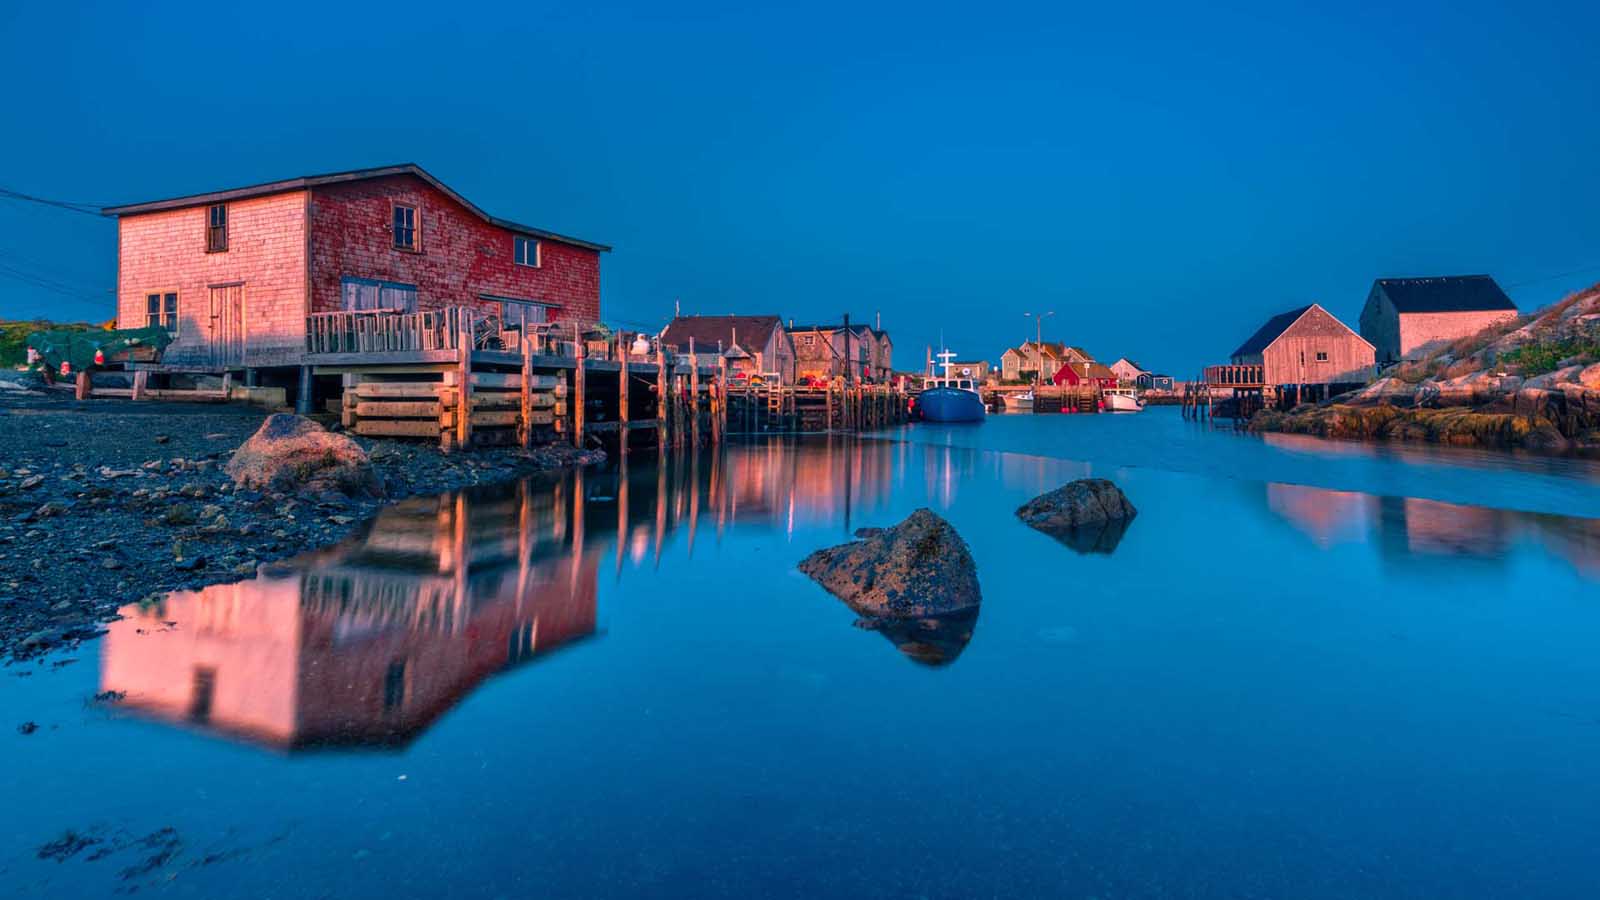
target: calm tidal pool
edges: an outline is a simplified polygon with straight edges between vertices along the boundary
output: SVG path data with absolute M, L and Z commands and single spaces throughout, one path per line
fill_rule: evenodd
M 977 428 L 919 426 L 873 436 L 745 444 L 665 461 L 637 451 L 623 466 L 395 505 L 347 544 L 266 569 L 259 578 L 129 608 L 105 637 L 63 657 L 2 669 L 0 895 L 300 898 L 685 896 L 1097 897 L 1594 897 L 1600 889 L 1593 853 L 1600 825 L 1600 464 L 1578 460 L 1248 437 L 1194 426 L 1166 408 L 1134 416 L 1000 416 Z M 977 617 L 929 632 L 856 628 L 856 615 L 794 570 L 803 555 L 925 506 L 947 517 L 971 545 L 985 598 Z M 1141 511 L 1123 535 L 1075 549 L 1019 525 L 1012 510 L 1034 495 L 1086 475 L 1114 478 Z

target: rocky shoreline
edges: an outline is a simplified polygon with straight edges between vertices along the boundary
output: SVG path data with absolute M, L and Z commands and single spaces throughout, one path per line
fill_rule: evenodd
M 1263 410 L 1250 421 L 1251 431 L 1295 433 L 1331 438 L 1424 441 L 1445 444 L 1559 452 L 1600 450 L 1600 362 L 1596 362 L 1596 347 L 1600 347 L 1600 291 L 1600 286 L 1574 295 L 1530 319 L 1514 322 L 1504 330 L 1491 330 L 1401 366 L 1361 390 L 1318 404 L 1305 404 L 1288 411 Z
M 267 412 L 238 406 L 64 400 L 36 393 L 0 393 L 0 660 L 28 659 L 91 637 L 125 605 L 167 591 L 251 578 L 260 564 L 338 542 L 384 504 L 409 496 L 431 494 L 602 461 L 605 454 L 564 445 L 446 455 L 425 444 L 355 438 L 386 486 L 383 498 L 330 491 L 245 490 L 223 470 L 232 455 L 265 421 Z

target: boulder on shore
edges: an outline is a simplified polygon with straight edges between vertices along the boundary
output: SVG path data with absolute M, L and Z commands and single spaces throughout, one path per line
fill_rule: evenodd
M 1111 552 L 1120 540 L 1127 524 L 1138 512 L 1115 483 L 1105 479 L 1080 479 L 1035 498 L 1017 509 L 1016 515 L 1027 525 L 1059 539 L 1081 552 Z
M 926 508 L 917 510 L 898 525 L 881 529 L 863 529 L 861 539 L 812 553 L 800 563 L 799 569 L 863 616 L 878 618 L 922 618 L 976 609 L 982 600 L 973 559 L 966 543 L 946 520 Z
M 330 432 L 316 422 L 293 414 L 273 414 L 234 454 L 224 469 L 239 487 L 256 490 L 315 493 L 338 491 L 349 495 L 384 496 L 384 486 L 381 477 L 361 447 L 350 436 Z

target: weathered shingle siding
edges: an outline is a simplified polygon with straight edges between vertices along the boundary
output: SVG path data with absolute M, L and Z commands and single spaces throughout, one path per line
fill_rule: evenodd
M 1265 380 L 1270 384 L 1363 383 L 1370 379 L 1374 370 L 1375 354 L 1372 346 L 1336 318 L 1319 307 L 1311 307 L 1261 352 Z M 1317 352 L 1327 353 L 1327 361 L 1317 361 Z
M 359 277 L 417 285 L 419 307 L 425 309 L 456 305 L 475 305 L 491 313 L 494 305 L 479 298 L 482 294 L 552 303 L 551 320 L 599 321 L 600 284 L 599 252 L 550 240 L 541 240 L 541 266 L 534 268 L 514 264 L 514 233 L 488 222 L 418 177 L 402 175 L 316 187 L 312 199 L 312 306 L 315 311 L 335 311 L 341 307 L 340 285 L 342 277 Z M 414 205 L 418 211 L 419 253 L 392 247 L 392 204 Z
M 211 358 L 212 322 L 209 289 L 212 285 L 243 283 L 246 366 L 296 365 L 303 349 L 306 302 L 306 262 L 305 191 L 296 191 L 232 202 L 228 206 L 228 249 L 224 252 L 206 253 L 207 207 L 202 206 L 119 217 L 118 286 L 118 320 L 121 327 L 144 326 L 146 293 L 178 291 L 180 332 L 162 359 L 172 365 L 207 365 Z

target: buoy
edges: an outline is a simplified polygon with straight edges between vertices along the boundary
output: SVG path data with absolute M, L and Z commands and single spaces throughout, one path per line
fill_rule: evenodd
M 94 363 L 97 365 L 105 365 L 105 357 L 102 349 L 97 348 L 94 357 Z
M 61 376 L 66 377 L 71 376 L 71 367 L 70 362 L 63 360 L 59 369 Z

